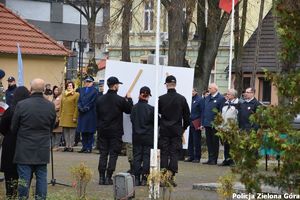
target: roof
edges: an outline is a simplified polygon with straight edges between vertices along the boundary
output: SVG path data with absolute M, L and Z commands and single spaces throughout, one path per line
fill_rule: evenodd
M 281 65 L 282 65 L 279 59 L 279 55 L 281 43 L 276 31 L 275 26 L 275 18 L 272 14 L 272 8 L 262 21 L 259 50 L 258 54 L 257 63 L 257 72 L 262 72 L 266 69 L 274 72 L 279 70 Z M 255 51 L 258 28 L 255 31 L 245 45 L 244 45 L 241 59 L 241 63 L 243 72 L 252 72 L 254 67 L 255 59 Z M 296 66 L 300 65 L 299 61 Z
M 40 55 L 50 55 L 65 56 L 69 55 L 70 51 L 58 43 L 52 38 L 30 24 L 26 21 L 15 14 L 10 10 L 0 3 L 0 53 L 8 53 L 17 54 L 17 43 L 19 43 L 23 54 Z

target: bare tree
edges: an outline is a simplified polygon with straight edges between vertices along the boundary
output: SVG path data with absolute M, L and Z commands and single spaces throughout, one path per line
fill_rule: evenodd
M 262 24 L 263 18 L 264 4 L 265 0 L 261 0 L 260 10 L 259 14 L 259 18 L 257 32 L 256 42 L 255 51 L 255 60 L 253 69 L 251 79 L 251 87 L 254 88 L 255 88 L 255 84 L 257 69 L 259 53 L 260 42 L 261 34 Z
M 166 9 L 168 13 L 168 36 L 169 40 L 168 61 L 168 65 L 175 66 L 187 66 L 187 63 L 185 59 L 187 44 L 189 33 L 190 24 L 192 21 L 192 17 L 195 5 L 195 0 L 161 0 L 162 3 Z M 185 16 L 184 9 L 187 11 Z
M 69 4 L 71 6 L 81 13 L 87 21 L 88 27 L 88 32 L 90 47 L 93 52 L 95 52 L 95 43 L 96 25 L 96 21 L 97 15 L 102 8 L 108 7 L 109 9 L 110 4 L 110 0 L 65 0 L 65 3 Z M 96 64 L 94 56 L 89 62 L 89 66 L 96 67 L 97 67 Z M 96 70 L 94 68 L 94 74 Z
M 240 4 L 236 5 L 235 14 L 235 49 L 234 47 L 235 54 L 234 58 L 235 68 L 235 87 L 238 92 L 239 95 L 241 95 L 243 89 L 243 73 L 241 63 L 241 58 L 243 51 L 243 47 L 245 35 L 246 28 L 247 14 L 248 0 L 243 0 L 242 14 L 241 23 L 241 27 L 240 29 L 239 16 L 239 5 Z
M 226 26 L 229 19 L 229 14 L 222 11 L 219 7 L 219 0 L 208 0 L 208 23 L 206 28 L 205 21 L 205 13 L 204 15 L 205 7 L 205 0 L 201 1 L 198 1 L 197 10 L 197 25 L 199 36 L 201 43 L 198 51 L 198 55 L 195 67 L 195 72 L 194 85 L 200 91 L 204 90 L 208 85 L 211 71 L 215 63 L 215 59 L 217 55 L 219 44 Z
M 130 54 L 130 44 L 129 37 L 130 29 L 130 25 L 132 22 L 132 11 L 131 13 L 132 8 L 133 0 L 122 0 L 123 7 L 122 20 L 122 47 L 121 45 L 122 53 L 122 61 L 130 62 L 131 61 Z

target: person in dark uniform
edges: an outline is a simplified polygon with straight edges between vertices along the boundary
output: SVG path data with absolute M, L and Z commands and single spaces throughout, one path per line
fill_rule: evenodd
M 7 79 L 8 83 L 8 88 L 5 93 L 5 99 L 6 103 L 8 106 L 12 106 L 13 96 L 15 91 L 17 87 L 16 82 L 14 77 L 11 76 Z
M 238 108 L 238 118 L 239 128 L 248 132 L 252 131 L 250 130 L 252 129 L 256 130 L 258 129 L 258 125 L 251 122 L 250 121 L 250 116 L 255 113 L 256 113 L 257 108 L 262 104 L 254 97 L 255 95 L 255 89 L 251 88 L 247 88 L 244 94 L 244 101 L 241 103 L 240 104 Z
M 173 75 L 167 76 L 165 83 L 167 90 L 167 94 L 163 95 L 159 97 L 159 113 L 161 116 L 160 122 L 160 126 L 159 147 L 161 151 L 161 169 L 163 169 L 171 171 L 172 175 L 170 182 L 175 188 L 177 185 L 174 180 L 175 173 L 178 173 L 178 159 L 179 153 L 182 148 L 182 137 L 185 130 L 186 130 L 190 123 L 189 119 L 190 115 L 190 110 L 185 97 L 177 93 L 175 89 L 176 85 L 176 78 Z
M 188 145 L 188 153 L 189 157 L 184 161 L 187 162 L 199 163 L 201 158 L 201 129 L 200 131 L 201 123 L 201 114 L 203 109 L 204 99 L 198 95 L 196 88 L 193 88 L 192 94 L 192 98 L 190 122 L 189 138 Z
M 150 151 L 153 145 L 154 127 L 154 107 L 148 104 L 149 97 L 151 96 L 151 90 L 146 85 L 140 89 L 139 102 L 133 106 L 130 118 L 132 123 L 133 153 L 133 165 L 135 178 L 135 182 L 136 186 L 140 185 L 145 186 L 147 183 L 147 177 L 150 171 Z
M 104 80 L 102 79 L 100 80 L 99 81 L 98 96 L 97 98 L 102 96 L 104 91 Z M 98 150 L 100 150 L 99 137 L 100 134 L 99 134 L 97 130 L 97 136 L 95 149 Z
M 124 134 L 123 125 L 123 112 L 130 115 L 133 104 L 130 94 L 128 93 L 125 98 L 118 95 L 119 84 L 123 84 L 115 77 L 109 77 L 107 83 L 109 89 L 105 95 L 101 96 L 97 99 L 96 105 L 97 119 L 97 132 L 99 133 L 100 155 L 98 168 L 99 174 L 99 185 L 112 185 L 112 175 L 115 170 L 117 161 L 118 155 L 121 151 L 122 147 L 122 135 Z
M 79 114 L 77 130 L 79 132 L 82 134 L 82 149 L 78 152 L 83 153 L 91 153 L 94 139 L 94 134 L 96 130 L 96 101 L 98 93 L 93 84 L 94 78 L 88 75 L 85 79 L 85 87 L 79 89 L 79 94 L 80 94 L 78 102 L 78 108 Z
M 225 99 L 218 91 L 218 87 L 215 83 L 211 83 L 209 86 L 208 91 L 209 89 L 209 94 L 205 99 L 205 100 L 202 119 L 202 128 L 204 127 L 205 128 L 206 140 L 208 151 L 208 161 L 203 163 L 203 164 L 216 165 L 217 163 L 219 151 L 219 138 L 216 134 L 216 130 L 213 126 L 213 122 L 217 113 L 215 112 L 221 112 L 224 104 L 226 100 Z

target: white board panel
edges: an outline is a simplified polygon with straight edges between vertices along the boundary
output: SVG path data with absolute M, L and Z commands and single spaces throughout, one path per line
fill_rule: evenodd
M 142 70 L 142 73 L 131 93 L 134 104 L 138 101 L 139 92 L 140 88 L 144 86 L 148 86 L 151 90 L 152 96 L 149 100 L 149 104 L 154 106 L 155 101 L 154 97 L 155 93 L 155 65 L 144 64 L 115 61 L 111 60 L 107 60 L 105 75 L 105 87 L 104 91 L 106 92 L 108 88 L 106 84 L 106 80 L 111 76 L 115 76 L 123 83 L 120 87 L 118 93 L 121 96 L 125 96 L 131 84 L 140 70 Z M 189 68 L 177 67 L 163 66 L 159 66 L 159 89 L 158 94 L 159 96 L 165 94 L 167 91 L 165 84 L 164 84 L 167 74 L 176 76 L 177 82 L 176 91 L 185 97 L 190 108 L 191 104 L 193 83 L 194 69 Z M 132 142 L 132 129 L 130 120 L 128 115 L 124 115 L 124 131 L 123 142 Z M 189 130 L 186 130 L 185 135 L 185 140 L 186 142 L 183 146 L 183 148 L 187 148 L 188 138 L 188 134 Z

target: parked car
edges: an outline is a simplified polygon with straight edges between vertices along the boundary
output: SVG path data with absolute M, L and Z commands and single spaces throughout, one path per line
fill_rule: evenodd
M 300 130 L 300 114 L 298 114 L 295 118 L 292 124 L 292 126 L 296 129 Z

